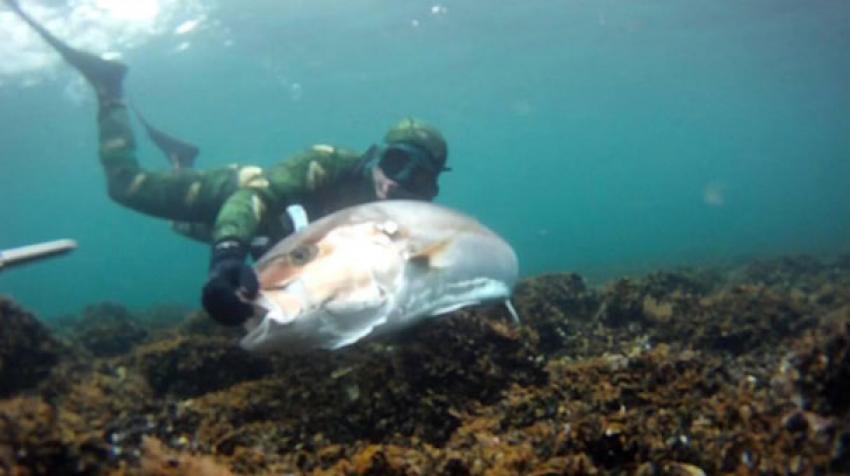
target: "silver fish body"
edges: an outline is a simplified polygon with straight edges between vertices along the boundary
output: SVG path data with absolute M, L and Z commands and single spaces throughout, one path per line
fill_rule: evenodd
M 487 301 L 507 300 L 518 277 L 518 262 L 515 252 L 505 240 L 472 218 L 444 207 L 421 201 L 391 200 L 350 207 L 326 216 L 281 241 L 257 262 L 255 267 L 260 283 L 260 294 L 252 301 L 258 313 L 246 323 L 247 332 L 240 344 L 247 350 L 297 352 L 316 348 L 337 349 L 371 336 L 395 331 L 426 318 Z

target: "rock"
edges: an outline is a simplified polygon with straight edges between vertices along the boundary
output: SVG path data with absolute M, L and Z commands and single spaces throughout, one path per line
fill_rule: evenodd
M 22 309 L 8 298 L 0 297 L 0 397 L 8 396 L 33 387 L 46 377 L 60 358 L 62 347 L 46 327 L 37 320 L 34 315 Z
M 850 413 L 850 350 L 850 322 L 836 323 L 812 331 L 803 337 L 789 359 L 791 364 L 795 367 L 793 383 L 805 399 L 805 405 L 818 413 L 827 414 L 837 413 L 843 415 Z
M 683 474 L 850 474 L 850 276 L 846 258 L 831 265 L 795 258 L 735 269 L 661 272 L 592 289 L 577 275 L 564 273 L 525 279 L 513 299 L 523 321 L 514 325 L 503 306 L 475 307 L 424 323 L 401 334 L 375 339 L 333 352 L 259 356 L 244 353 L 235 346 L 234 329 L 216 327 L 200 313 L 177 327 L 153 334 L 125 356 L 93 359 L 77 366 L 64 359 L 38 387 L 40 395 L 0 401 L 0 474 L 229 474 L 536 474 Z M 154 321 L 168 323 L 170 310 Z
M 597 292 L 589 288 L 579 274 L 551 274 L 524 280 L 518 285 L 512 299 L 523 324 L 531 327 L 538 333 L 538 350 L 547 355 L 555 355 L 571 350 L 575 336 L 580 333 L 578 329 L 590 322 L 600 307 L 600 300 Z
M 259 378 L 271 372 L 271 365 L 268 359 L 248 353 L 237 346 L 234 341 L 225 338 L 213 337 L 179 337 L 142 346 L 134 357 L 152 389 L 160 395 L 171 394 L 182 397 L 191 397 L 222 389 L 243 381 Z
M 80 475 L 95 474 L 108 457 L 108 447 L 101 434 L 89 430 L 88 422 L 72 412 L 60 410 L 38 397 L 20 397 L 0 401 L 0 474 L 21 475 Z
M 112 357 L 128 353 L 137 345 L 148 337 L 148 333 L 137 321 L 134 315 L 127 309 L 119 304 L 106 302 L 86 307 L 81 316 L 64 325 L 62 329 L 71 340 L 80 345 L 97 357 Z

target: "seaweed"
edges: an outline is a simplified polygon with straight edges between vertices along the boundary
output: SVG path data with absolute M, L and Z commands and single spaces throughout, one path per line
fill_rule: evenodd
M 850 268 L 846 257 L 827 263 L 808 257 L 786 257 L 729 268 L 662 271 L 593 288 L 576 274 L 552 274 L 525 280 L 516 289 L 515 302 L 524 322 L 517 327 L 498 306 L 464 310 L 397 335 L 370 340 L 336 352 L 258 356 L 237 349 L 232 330 L 210 326 L 202 313 L 190 313 L 187 319 L 157 318 L 159 329 L 121 354 L 99 355 L 79 346 L 46 354 L 37 359 L 26 384 L 10 387 L 0 405 L 0 474 L 125 474 L 508 475 L 636 474 L 643 475 L 764 474 L 821 474 L 850 472 Z M 38 355 L 28 350 L 62 348 L 30 315 L 20 340 L 0 339 L 0 355 Z M 4 300 L 2 310 L 17 315 L 18 307 Z M 129 322 L 144 322 L 138 315 L 127 315 Z
M 0 296 L 0 397 L 10 396 L 35 387 L 40 382 L 47 377 L 60 358 L 64 348 L 52 335 L 49 330 L 38 321 L 34 315 L 24 310 L 9 299 Z

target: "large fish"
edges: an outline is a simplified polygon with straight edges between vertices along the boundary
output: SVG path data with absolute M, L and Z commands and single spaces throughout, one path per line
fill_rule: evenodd
M 369 336 L 395 331 L 427 318 L 486 301 L 505 301 L 515 316 L 508 300 L 518 276 L 517 257 L 510 245 L 493 232 L 473 219 L 444 207 L 420 201 L 391 200 L 350 207 L 326 216 L 284 239 L 254 265 L 261 285 L 259 295 L 253 300 L 257 313 L 246 325 L 248 332 L 240 343 L 247 350 L 296 352 L 315 348 L 338 349 Z

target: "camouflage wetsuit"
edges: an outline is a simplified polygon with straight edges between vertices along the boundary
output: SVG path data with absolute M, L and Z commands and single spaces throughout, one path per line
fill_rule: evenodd
M 192 169 L 158 172 L 142 169 L 137 162 L 134 139 L 129 123 L 128 110 L 122 105 L 111 105 L 101 109 L 99 116 L 100 159 L 106 174 L 109 194 L 112 199 L 137 211 L 176 222 L 175 230 L 197 239 L 210 242 L 236 240 L 246 245 L 259 237 L 267 237 L 272 244 L 292 231 L 292 225 L 285 213 L 286 207 L 293 204 L 302 205 L 311 221 L 346 206 L 376 200 L 372 181 L 363 168 L 361 156 L 353 151 L 320 144 L 264 170 L 255 166 L 232 166 L 202 171 Z
M 6 0 L 7 6 L 33 29 L 91 84 L 98 97 L 99 113 L 100 158 L 106 174 L 110 197 L 125 206 L 150 215 L 182 223 L 178 230 L 213 243 L 209 277 L 202 290 L 202 304 L 211 317 L 225 325 L 240 325 L 256 312 L 249 302 L 260 290 L 255 272 L 244 262 L 252 241 L 265 235 L 271 243 L 291 232 L 293 227 L 289 219 L 282 218 L 287 206 L 300 204 L 312 220 L 344 207 L 377 199 L 376 188 L 382 196 L 431 200 L 438 194 L 438 176 L 446 169 L 447 145 L 440 131 L 415 118 L 405 118 L 386 133 L 383 147 L 375 146 L 361 158 L 354 152 L 321 145 L 266 170 L 253 166 L 235 166 L 206 171 L 186 169 L 169 172 L 153 172 L 140 168 L 135 153 L 135 142 L 129 123 L 129 115 L 123 103 L 123 81 L 128 68 L 122 63 L 106 60 L 87 52 L 71 48 L 26 14 L 14 0 Z M 162 147 L 169 141 L 197 154 L 197 149 L 159 132 L 145 123 L 149 137 L 179 165 L 181 157 Z M 255 258 L 260 250 L 253 248 Z

